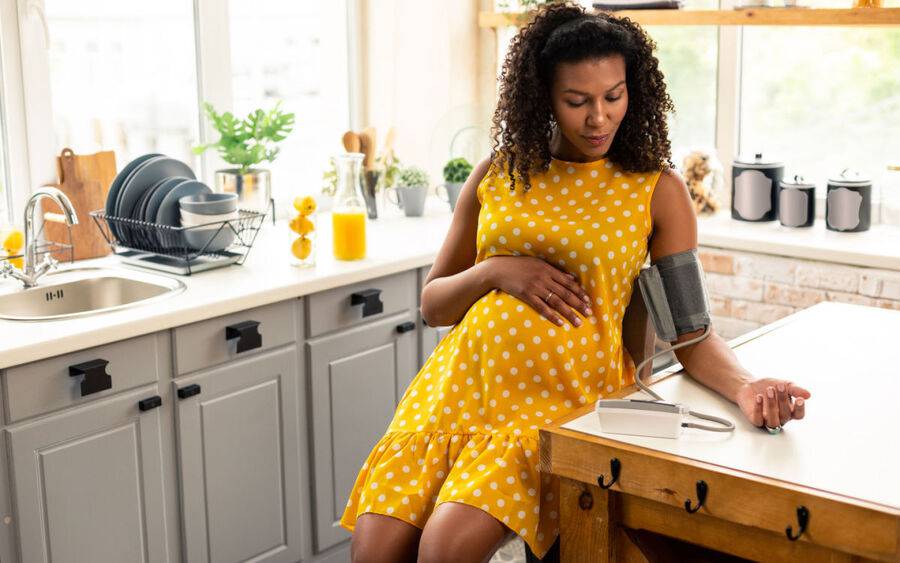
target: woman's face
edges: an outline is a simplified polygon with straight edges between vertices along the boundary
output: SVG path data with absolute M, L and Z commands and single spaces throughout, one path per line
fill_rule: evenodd
M 619 126 L 625 116 L 628 105 L 628 96 L 626 84 L 626 65 L 622 55 L 613 55 L 599 59 L 587 60 L 575 63 L 561 63 L 557 65 L 551 96 L 552 107 L 561 135 L 551 143 L 551 150 L 558 159 L 585 162 L 602 158 L 608 151 Z

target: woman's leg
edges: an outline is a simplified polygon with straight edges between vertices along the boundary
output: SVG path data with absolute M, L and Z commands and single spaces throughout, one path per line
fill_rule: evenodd
M 416 562 L 419 540 L 422 530 L 397 518 L 373 513 L 366 513 L 359 516 L 351 539 L 351 559 L 353 563 L 391 563 Z
M 511 532 L 506 526 L 487 513 L 477 508 L 451 501 L 439 504 L 427 521 L 420 540 L 418 562 L 423 563 L 456 562 L 487 562 Z

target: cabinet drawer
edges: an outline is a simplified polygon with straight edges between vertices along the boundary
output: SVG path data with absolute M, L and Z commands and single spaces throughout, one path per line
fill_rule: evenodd
M 61 409 L 153 382 L 158 381 L 161 359 L 160 340 L 166 338 L 166 332 L 142 336 L 9 368 L 4 375 L 6 391 L 8 420 L 12 422 Z
M 314 337 L 335 330 L 349 327 L 407 310 L 414 310 L 417 302 L 416 293 L 417 282 L 415 269 L 405 272 L 348 285 L 317 293 L 307 298 L 308 337 Z
M 297 335 L 295 320 L 295 300 L 272 304 L 195 323 L 174 329 L 174 342 L 176 374 L 183 374 L 223 363 L 237 358 L 241 358 L 296 341 Z

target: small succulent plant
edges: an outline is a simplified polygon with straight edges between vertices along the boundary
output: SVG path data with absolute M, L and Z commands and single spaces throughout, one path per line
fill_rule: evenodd
M 443 174 L 444 178 L 447 183 L 460 183 L 465 182 L 474 167 L 464 158 L 461 157 L 449 160 L 443 169 Z
M 397 186 L 417 187 L 424 186 L 426 187 L 430 185 L 430 180 L 428 174 L 421 168 L 414 166 L 409 166 L 400 170 L 396 183 Z

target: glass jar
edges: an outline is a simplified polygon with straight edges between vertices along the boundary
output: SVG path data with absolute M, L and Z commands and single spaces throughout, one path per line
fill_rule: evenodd
M 364 155 L 360 153 L 346 153 L 335 158 L 337 173 L 337 185 L 332 214 L 332 232 L 334 257 L 338 260 L 362 260 L 366 254 L 366 236 L 367 208 L 362 196 L 363 190 L 361 168 Z
M 288 246 L 291 265 L 299 267 L 314 267 L 316 263 L 318 226 L 317 217 L 317 205 L 311 195 L 296 198 L 290 212 L 291 217 L 288 224 Z

